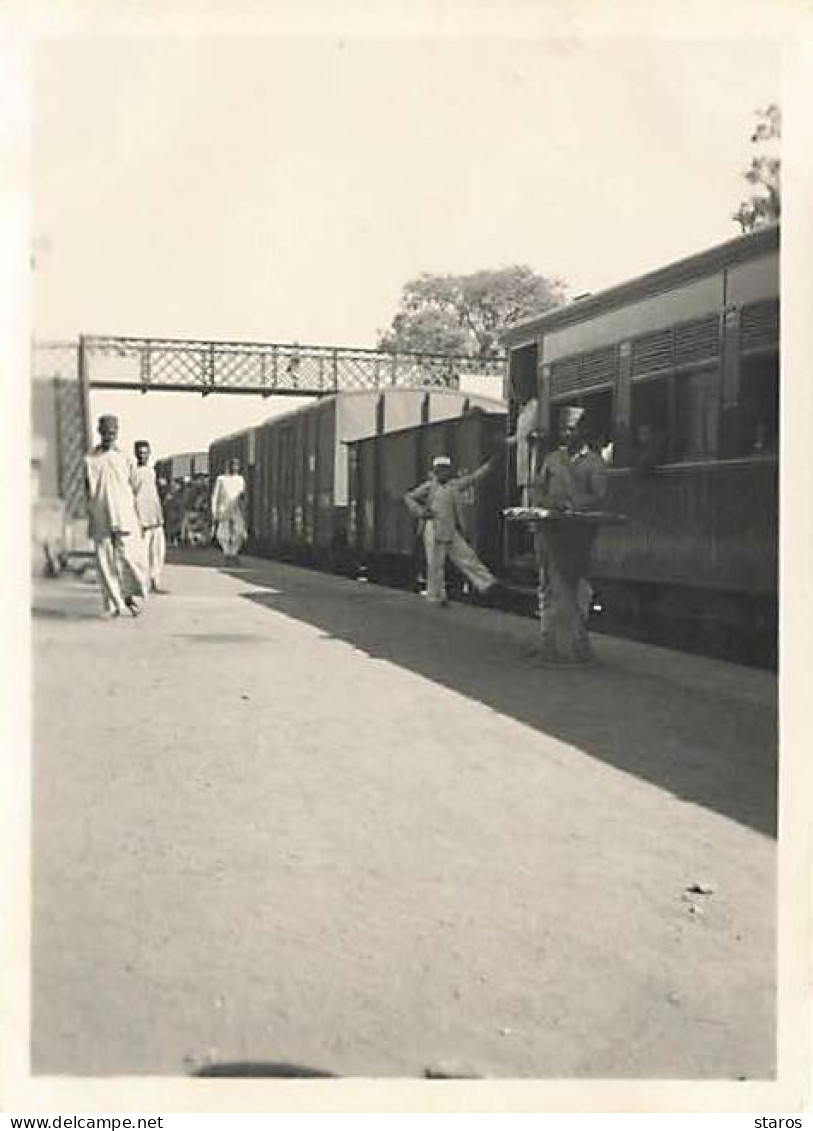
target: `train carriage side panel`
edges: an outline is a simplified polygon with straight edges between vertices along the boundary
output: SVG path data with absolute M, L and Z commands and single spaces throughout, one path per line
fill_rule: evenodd
M 256 429 L 255 446 L 255 496 L 254 535 L 257 548 L 263 552 L 267 552 L 270 542 L 269 533 L 269 519 L 271 504 L 269 493 L 269 445 L 267 424 Z
M 377 445 L 379 454 L 378 471 L 379 483 L 377 521 L 375 547 L 377 553 L 391 556 L 412 555 L 415 539 L 414 523 L 403 501 L 404 494 L 415 486 L 421 478 L 418 462 L 418 428 L 410 428 L 379 437 Z
M 329 553 L 334 535 L 334 492 L 336 433 L 336 398 L 331 399 L 320 404 L 317 416 L 317 429 L 315 449 L 315 536 L 314 543 L 321 555 Z M 343 452 L 346 461 L 346 451 Z
M 778 484 L 778 464 L 776 458 L 666 467 L 639 481 L 629 470 L 612 471 L 609 476 L 608 507 L 626 515 L 628 522 L 599 530 L 594 555 L 594 575 L 599 578 L 660 583 L 768 596 L 775 592 L 777 579 L 777 538 L 775 501 Z
M 358 488 L 356 524 L 354 547 L 364 557 L 374 553 L 376 534 L 376 467 L 378 460 L 379 437 L 372 437 L 365 440 L 357 441 L 355 446 L 358 454 L 357 468 L 358 474 Z
M 465 492 L 463 506 L 465 535 L 480 557 L 493 569 L 499 568 L 501 554 L 501 514 L 504 491 L 504 467 L 497 458 L 489 474 L 476 485 Z M 455 465 L 458 472 L 466 473 L 474 471 L 500 451 L 506 428 L 506 414 L 470 412 L 455 422 Z
M 425 390 L 419 389 L 388 389 L 383 393 L 384 403 L 383 431 L 387 433 L 394 432 L 400 432 L 405 429 L 419 425 L 422 418 L 422 408 L 425 394 Z
M 281 543 L 281 483 L 280 460 L 280 430 L 267 427 L 265 433 L 264 441 L 266 452 L 269 506 L 268 519 L 268 543 L 271 551 Z
M 336 400 L 334 409 L 335 415 L 334 475 L 333 504 L 340 509 L 348 505 L 347 443 L 376 435 L 380 393 L 370 393 L 339 396 Z
M 305 522 L 305 511 L 304 502 L 306 485 L 305 480 L 306 452 L 304 420 L 302 415 L 296 415 L 292 421 L 293 459 L 293 525 L 291 549 L 294 554 L 302 542 Z
M 301 415 L 301 430 L 303 449 L 303 488 L 302 495 L 303 519 L 301 541 L 297 551 L 306 557 L 315 545 L 316 533 L 316 475 L 317 441 L 319 414 L 319 405 L 315 410 Z
M 278 456 L 277 467 L 277 478 L 279 517 L 279 545 L 284 551 L 293 544 L 294 533 L 294 478 L 295 474 L 294 461 L 294 426 L 292 420 L 279 423 L 275 437 Z

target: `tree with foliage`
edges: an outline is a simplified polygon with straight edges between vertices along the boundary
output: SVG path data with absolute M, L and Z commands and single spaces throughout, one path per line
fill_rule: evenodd
M 484 359 L 500 356 L 499 334 L 508 324 L 524 317 L 543 312 L 561 304 L 567 295 L 563 281 L 536 274 L 529 266 L 512 266 L 496 270 L 483 270 L 465 275 L 425 273 L 407 282 L 403 287 L 399 309 L 388 330 L 379 336 L 378 348 L 386 351 L 466 356 Z
M 781 159 L 779 153 L 779 145 L 781 138 L 781 113 L 778 105 L 772 104 L 757 112 L 757 122 L 750 139 L 752 144 L 759 147 L 744 175 L 752 190 L 747 200 L 743 201 L 732 217 L 740 226 L 743 233 L 751 232 L 758 228 L 778 221 L 781 214 Z

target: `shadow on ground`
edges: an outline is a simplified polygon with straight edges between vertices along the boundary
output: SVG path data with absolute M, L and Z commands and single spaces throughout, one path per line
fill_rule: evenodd
M 73 602 L 67 606 L 63 603 L 59 605 L 40 599 L 32 605 L 31 614 L 34 620 L 87 621 L 100 621 L 102 612 L 95 601 L 92 607 L 85 603 Z
M 396 664 L 657 786 L 690 803 L 709 808 L 761 832 L 775 836 L 777 792 L 777 726 L 775 709 L 735 695 L 683 686 L 669 679 L 668 674 L 633 672 L 605 664 L 576 672 L 541 669 L 522 657 L 517 637 L 500 632 L 500 614 L 477 616 L 476 623 L 458 606 L 441 611 L 405 594 L 271 562 L 244 563 L 223 572 L 256 588 L 241 595 L 256 604 L 317 627 L 327 639 L 340 639 L 376 659 Z M 211 565 L 218 560 L 207 554 L 183 560 L 185 564 Z
M 207 1065 L 194 1071 L 191 1075 L 199 1077 L 238 1078 L 335 1078 L 334 1073 L 306 1066 L 284 1062 L 250 1062 L 235 1062 Z

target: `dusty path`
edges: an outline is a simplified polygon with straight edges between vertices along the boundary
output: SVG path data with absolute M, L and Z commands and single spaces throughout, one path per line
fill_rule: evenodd
M 495 1076 L 767 1077 L 774 1072 L 773 686 L 768 675 L 625 643 L 598 640 L 603 665 L 585 674 L 536 671 L 516 655 L 530 623 L 478 609 L 433 610 L 416 597 L 278 565 L 251 562 L 232 576 L 203 565 L 170 567 L 171 596 L 157 599 L 140 621 L 98 622 L 96 590 L 72 579 L 39 586 L 35 627 L 33 1070 L 38 1073 L 179 1074 L 213 1061 L 287 1062 L 352 1075 L 418 1075 L 431 1062 L 450 1059 Z M 714 892 L 687 902 L 683 890 L 695 880 L 711 882 Z

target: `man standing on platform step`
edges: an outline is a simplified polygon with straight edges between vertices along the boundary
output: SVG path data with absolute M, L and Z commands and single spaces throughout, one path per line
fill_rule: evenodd
M 149 441 L 139 440 L 134 445 L 136 464 L 134 471 L 134 487 L 136 508 L 143 536 L 148 567 L 151 591 L 159 595 L 167 592 L 161 585 L 163 568 L 166 555 L 166 543 L 163 511 L 157 488 L 154 469 L 149 464 L 151 451 Z
M 468 475 L 453 477 L 451 459 L 444 455 L 434 458 L 430 478 L 406 494 L 403 499 L 410 513 L 422 523 L 422 532 L 427 564 L 427 598 L 430 603 L 444 607 L 448 605 L 445 581 L 445 564 L 448 556 L 481 595 L 491 591 L 497 583 L 494 577 L 462 535 L 462 493 L 482 480 L 490 471 L 494 462 L 491 458 L 476 471 Z
M 94 543 L 105 614 L 110 617 L 120 616 L 126 610 L 137 617 L 142 609 L 138 600 L 147 598 L 148 574 L 139 519 L 136 511 L 134 489 L 134 468 L 131 460 L 116 447 L 119 427 L 118 418 L 112 415 L 102 415 L 98 423 L 100 443 L 85 459 L 85 469 L 89 519 L 89 534 Z
M 572 405 L 560 409 L 559 446 L 547 455 L 531 489 L 532 505 L 563 511 L 600 510 L 604 502 L 607 485 L 607 468 L 603 459 L 588 443 L 584 409 Z M 539 575 L 539 612 L 543 628 L 550 604 L 550 592 L 544 530 L 538 526 L 536 540 Z M 588 564 L 595 528 L 585 527 L 578 532 L 574 531 L 573 537 L 585 542 L 585 546 L 574 546 L 575 559 Z M 583 621 L 587 621 L 592 601 L 592 589 L 586 576 L 580 576 L 578 586 L 578 604 Z

